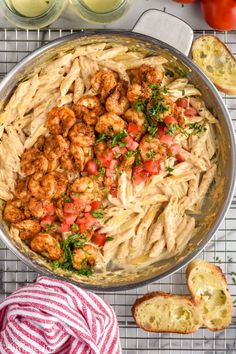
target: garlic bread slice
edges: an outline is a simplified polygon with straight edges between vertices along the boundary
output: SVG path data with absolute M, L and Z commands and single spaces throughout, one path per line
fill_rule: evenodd
M 232 95 L 236 95 L 236 60 L 235 58 L 227 46 L 218 38 L 210 35 L 198 37 L 193 43 L 192 48 L 192 54 L 193 60 L 208 77 L 215 85 L 219 90 L 227 94 Z
M 199 309 L 189 297 L 174 295 L 162 292 L 151 292 L 141 298 L 137 299 L 132 308 L 133 316 L 138 327 L 139 327 L 146 331 L 157 332 L 167 332 L 187 334 L 195 332 L 202 324 L 202 317 Z
M 232 320 L 232 311 L 233 309 L 232 300 L 227 287 L 227 282 L 223 273 L 219 267 L 204 260 L 196 259 L 189 264 L 186 271 L 187 283 L 190 292 L 195 303 L 201 307 L 203 323 L 209 330 L 222 330 L 229 326 Z

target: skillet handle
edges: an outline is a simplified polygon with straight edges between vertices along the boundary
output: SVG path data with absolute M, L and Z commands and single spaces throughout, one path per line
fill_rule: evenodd
M 187 56 L 189 53 L 192 44 L 193 38 L 193 31 L 191 27 L 185 22 L 178 18 L 165 12 L 155 9 L 149 9 L 142 14 L 134 26 L 132 31 L 150 36 L 160 40 L 174 47 Z

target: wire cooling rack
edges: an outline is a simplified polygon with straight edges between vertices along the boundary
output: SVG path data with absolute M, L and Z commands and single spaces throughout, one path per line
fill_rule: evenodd
M 236 328 L 235 303 L 233 321 L 227 330 L 219 332 L 211 332 L 206 329 L 200 329 L 197 333 L 190 335 L 168 334 L 155 334 L 144 332 L 136 327 L 131 314 L 131 307 L 137 297 L 150 291 L 159 290 L 182 294 L 187 294 L 185 282 L 185 268 L 159 282 L 155 282 L 147 286 L 134 290 L 106 293 L 98 293 L 114 307 L 118 319 L 123 353 L 129 354 L 134 353 L 161 353 L 177 354 L 185 353 L 236 354 Z M 30 52 L 51 40 L 75 32 L 71 30 L 52 29 L 38 30 L 21 30 L 0 28 L 0 81 L 7 72 L 19 61 Z M 236 300 L 236 277 L 234 273 L 236 269 L 236 195 L 234 197 L 231 207 L 214 238 L 203 252 L 201 256 L 206 259 L 220 265 L 227 276 L 231 294 Z M 32 282 L 36 279 L 37 274 L 26 266 L 11 253 L 0 241 L 0 298 L 6 297 L 19 287 Z M 234 54 L 236 54 L 236 31 L 229 34 L 221 32 L 207 31 L 195 31 L 195 37 L 205 34 L 212 34 L 217 36 L 229 46 Z M 231 114 L 235 130 L 236 128 L 236 97 L 223 95 L 223 98 Z

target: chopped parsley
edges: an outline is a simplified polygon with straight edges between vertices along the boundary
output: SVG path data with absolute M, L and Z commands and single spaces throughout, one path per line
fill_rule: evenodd
M 128 159 L 132 156 L 133 156 L 139 153 L 141 151 L 139 149 L 133 150 L 127 149 L 126 153 L 124 155 L 125 158 Z
M 217 256 L 214 257 L 215 262 L 221 263 L 221 259 Z
M 96 143 L 98 143 L 107 139 L 110 138 L 110 135 L 105 133 L 103 134 L 101 134 L 96 141 Z
M 104 210 L 102 209 L 95 209 L 97 210 L 92 210 L 91 213 L 94 217 L 100 219 L 104 217 Z
M 106 242 L 109 242 L 114 240 L 114 238 L 110 236 L 109 236 L 107 237 L 106 238 Z
M 115 134 L 110 144 L 108 144 L 112 147 L 115 147 L 122 139 L 128 136 L 128 132 L 124 129 L 119 132 L 120 133 Z
M 198 123 L 197 122 L 189 124 L 189 129 L 190 129 L 194 130 L 194 134 L 200 134 L 198 133 L 202 132 L 202 126 Z
M 138 154 L 136 154 L 135 157 L 135 165 L 138 166 L 140 165 L 141 159 L 140 155 Z
M 168 128 L 165 133 L 166 135 L 169 134 L 169 135 L 174 136 L 179 128 L 179 125 L 177 124 L 168 124 L 167 127 Z
M 165 75 L 170 77 L 174 77 L 174 72 L 172 70 L 168 69 L 165 70 Z
M 150 159 L 154 160 L 155 158 L 156 153 L 152 150 L 154 149 L 149 149 L 146 154 L 146 157 Z
M 104 187 L 106 186 L 102 187 L 102 191 L 105 197 L 109 196 L 108 195 L 108 191 L 106 187 Z
M 232 280 L 233 284 L 236 284 L 236 278 L 233 277 Z
M 55 232 L 57 229 L 57 225 L 55 224 L 46 224 L 45 227 L 45 231 L 47 232 L 51 231 Z
M 72 257 L 72 253 L 74 248 L 79 248 L 85 251 L 84 248 L 84 244 L 89 240 L 85 236 L 78 232 L 70 236 L 69 233 L 67 237 L 67 238 L 61 242 L 61 246 L 64 252 L 64 256 L 62 261 L 59 263 L 58 261 L 54 261 L 52 262 L 52 266 L 54 270 L 60 268 L 64 270 L 71 271 L 81 275 L 90 276 L 93 274 L 93 267 L 89 266 L 86 259 L 85 258 L 82 262 L 82 266 L 80 270 L 73 268 Z M 85 252 L 88 253 L 89 255 L 89 252 Z
M 74 223 L 75 224 L 71 224 L 73 225 L 70 227 L 71 232 L 72 231 L 78 230 L 78 225 Z
M 133 104 L 134 109 L 135 108 L 137 112 L 143 112 L 145 110 L 146 106 L 145 102 L 140 99 L 136 100 Z
M 65 193 L 61 193 L 62 199 L 63 197 L 64 202 L 66 202 L 70 203 L 71 201 L 71 200 Z
M 171 174 L 174 170 L 175 169 L 170 166 L 166 166 L 166 171 L 170 173 Z
M 105 174 L 105 169 L 100 161 L 96 158 L 94 160 L 97 165 L 98 165 L 99 171 L 99 172 L 96 177 L 98 178 Z

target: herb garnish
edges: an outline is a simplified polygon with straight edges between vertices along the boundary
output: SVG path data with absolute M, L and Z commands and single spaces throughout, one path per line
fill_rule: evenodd
M 100 219 L 104 217 L 104 210 L 102 209 L 95 209 L 97 210 L 92 210 L 91 213 L 94 217 Z
M 201 125 L 196 122 L 194 123 L 189 124 L 189 129 L 193 129 L 195 134 L 199 134 L 202 130 L 202 125 Z M 204 132 L 206 129 L 207 128 L 204 128 Z
M 133 105 L 137 112 L 142 112 L 144 111 L 146 107 L 145 102 L 144 102 L 140 99 L 136 100 L 133 104 Z
M 70 203 L 71 201 L 71 200 L 65 193 L 61 193 L 61 195 L 63 198 L 64 202 L 66 202 Z
M 124 129 L 119 132 L 120 133 L 115 134 L 110 144 L 108 144 L 112 147 L 115 147 L 122 139 L 128 136 L 128 132 Z
M 96 141 L 96 143 L 98 143 L 107 139 L 110 138 L 110 135 L 106 133 L 102 134 L 101 134 Z
M 166 171 L 170 173 L 171 174 L 174 170 L 175 169 L 170 166 L 166 166 Z
M 51 231 L 55 232 L 57 229 L 57 225 L 55 224 L 46 224 L 45 227 L 45 231 L 47 232 Z
M 106 237 L 106 242 L 110 242 L 110 241 L 114 240 L 114 238 L 110 236 Z
M 168 128 L 165 133 L 166 135 L 169 134 L 169 135 L 174 136 L 179 128 L 179 125 L 177 124 L 168 124 L 167 127 Z
M 149 149 L 146 153 L 146 157 L 151 159 L 154 160 L 155 158 L 156 153 L 155 153 L 153 149 Z

